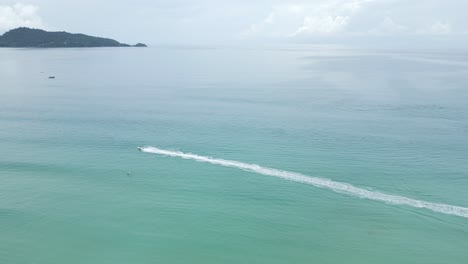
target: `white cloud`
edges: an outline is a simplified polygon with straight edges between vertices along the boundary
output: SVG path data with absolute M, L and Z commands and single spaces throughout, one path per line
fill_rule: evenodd
M 294 33 L 290 35 L 292 37 L 307 33 L 316 33 L 323 34 L 336 33 L 342 31 L 347 25 L 349 20 L 349 16 L 328 16 L 320 17 L 315 16 L 311 17 L 305 17 L 304 20 L 303 25 L 297 29 Z
M 448 34 L 452 33 L 452 29 L 451 24 L 438 21 L 432 25 L 429 30 L 429 33 L 434 34 Z
M 274 24 L 276 19 L 276 14 L 275 12 L 271 12 L 268 16 L 261 21 L 261 22 L 250 25 L 249 29 L 242 33 L 242 35 L 246 36 L 255 34 L 264 30 L 264 28 L 270 24 Z
M 38 7 L 34 5 L 27 5 L 19 3 L 12 5 L 0 5 L 0 32 L 6 31 L 14 28 L 23 26 L 37 28 L 43 28 L 43 23 L 41 18 L 38 14 Z
M 266 17 L 251 25 L 249 33 L 249 37 L 275 37 L 288 38 L 315 36 L 334 35 L 363 36 L 368 35 L 372 36 L 409 35 L 454 35 L 465 34 L 466 28 L 465 24 L 466 19 L 461 10 L 466 10 L 462 7 L 468 7 L 468 1 L 460 0 L 417 0 L 413 1 L 401 0 L 296 0 L 292 1 L 284 0 L 270 7 L 271 13 Z
M 369 30 L 369 33 L 377 35 L 382 35 L 397 34 L 404 33 L 407 31 L 407 27 L 397 23 L 391 18 L 390 17 L 386 17 L 379 25 Z
M 292 37 L 310 34 L 332 34 L 342 32 L 346 29 L 353 17 L 363 10 L 366 5 L 377 0 L 317 0 L 315 1 L 300 1 L 293 4 L 288 3 L 277 5 L 272 7 L 272 13 L 258 23 L 252 24 L 248 31 L 250 35 L 262 35 L 273 36 Z M 274 16 L 274 23 L 267 23 L 267 21 L 272 21 L 271 16 Z

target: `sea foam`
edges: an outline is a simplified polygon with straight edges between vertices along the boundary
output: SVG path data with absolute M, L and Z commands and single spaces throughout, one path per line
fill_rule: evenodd
M 270 168 L 259 166 L 261 165 L 252 164 L 229 160 L 220 159 L 188 153 L 161 149 L 154 147 L 142 147 L 141 151 L 149 153 L 186 159 L 228 167 L 235 168 L 268 176 L 276 177 L 300 183 L 311 185 L 320 188 L 331 190 L 335 192 L 366 199 L 383 202 L 390 204 L 408 206 L 416 208 L 421 208 L 444 214 L 458 216 L 468 218 L 468 208 L 440 203 L 435 203 L 409 198 L 402 196 L 388 194 L 377 191 L 372 191 L 365 189 L 346 183 L 334 181 L 330 179 L 325 178 L 308 176 L 303 174 Z

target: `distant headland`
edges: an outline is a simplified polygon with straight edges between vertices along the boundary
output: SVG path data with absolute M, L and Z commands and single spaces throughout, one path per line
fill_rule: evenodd
M 95 37 L 82 34 L 74 34 L 66 32 L 50 32 L 42 30 L 23 27 L 21 27 L 9 31 L 0 36 L 0 47 L 32 48 L 66 48 L 68 47 L 72 48 L 83 47 L 148 47 L 144 44 L 140 43 L 133 45 L 124 44 L 112 39 L 107 38 Z

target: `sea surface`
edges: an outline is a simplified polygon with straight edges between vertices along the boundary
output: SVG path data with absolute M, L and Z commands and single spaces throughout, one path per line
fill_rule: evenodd
M 231 263 L 394 263 L 455 264 L 468 262 L 468 50 L 374 50 L 325 45 L 290 45 L 261 47 L 157 46 L 144 49 L 129 48 L 59 49 L 0 49 L 0 264 L 26 264 Z

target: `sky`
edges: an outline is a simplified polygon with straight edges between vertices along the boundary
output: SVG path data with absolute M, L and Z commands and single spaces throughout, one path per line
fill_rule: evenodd
M 436 42 L 468 44 L 468 17 L 465 13 L 468 8 L 468 0 L 284 0 L 166 0 L 134 0 L 130 1 L 112 0 L 29 0 L 19 1 L 0 0 L 0 34 L 15 27 L 24 26 L 59 31 L 77 32 L 112 38 L 129 43 L 143 42 L 154 44 L 161 44 L 255 42 L 280 43 L 287 42 L 360 43 L 376 41 L 383 43 L 390 41 L 397 42 Z

